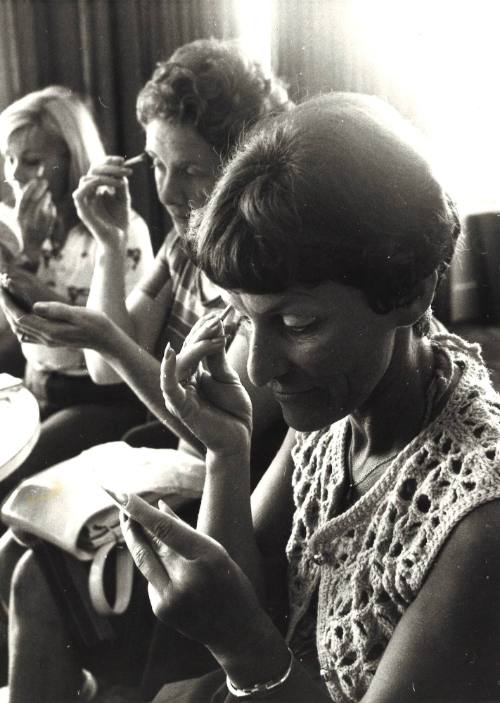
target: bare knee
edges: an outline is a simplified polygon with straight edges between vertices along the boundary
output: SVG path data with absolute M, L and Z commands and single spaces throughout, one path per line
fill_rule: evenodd
M 17 614 L 22 612 L 23 617 L 32 617 L 39 618 L 43 614 L 47 615 L 51 612 L 52 598 L 43 574 L 40 569 L 32 550 L 28 550 L 24 554 L 18 561 L 14 569 L 12 577 L 10 594 L 11 606 L 10 611 L 15 610 Z
M 0 599 L 5 608 L 8 608 L 10 590 L 13 573 L 18 562 L 25 552 L 27 550 L 19 544 L 14 538 L 11 531 L 9 530 L 4 533 L 0 539 Z

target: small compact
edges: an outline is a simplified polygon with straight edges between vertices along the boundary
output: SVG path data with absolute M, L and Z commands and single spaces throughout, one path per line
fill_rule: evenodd
M 32 313 L 33 302 L 23 293 L 15 289 L 13 282 L 9 275 L 6 273 L 0 273 L 0 287 L 5 296 L 24 313 Z

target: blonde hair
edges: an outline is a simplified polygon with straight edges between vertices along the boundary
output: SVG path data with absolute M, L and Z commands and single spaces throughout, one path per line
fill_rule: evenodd
M 78 185 L 80 177 L 87 173 L 91 162 L 101 160 L 106 154 L 95 123 L 89 108 L 71 89 L 60 86 L 49 86 L 43 89 L 29 93 L 13 103 L 0 113 L 0 151 L 5 154 L 10 136 L 17 130 L 26 127 L 39 127 L 48 133 L 65 141 L 70 157 L 68 184 L 68 192 L 71 193 Z

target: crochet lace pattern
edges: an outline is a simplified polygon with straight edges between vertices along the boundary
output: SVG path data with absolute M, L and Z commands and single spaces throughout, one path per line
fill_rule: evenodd
M 293 649 L 300 649 L 302 637 L 315 626 L 318 655 L 322 674 L 334 702 L 359 701 L 366 692 L 397 623 L 416 596 L 441 547 L 455 525 L 474 508 L 500 497 L 500 397 L 492 388 L 477 345 L 470 345 L 454 335 L 441 335 L 433 339 L 451 361 L 462 369 L 461 377 L 443 410 L 394 460 L 377 482 L 351 508 L 336 517 L 345 489 L 345 465 L 348 420 L 344 419 L 320 431 L 298 434 L 293 453 L 295 464 L 293 486 L 296 509 L 287 551 L 289 562 L 290 623 L 288 637 Z M 313 612 L 312 599 L 317 593 L 317 612 Z

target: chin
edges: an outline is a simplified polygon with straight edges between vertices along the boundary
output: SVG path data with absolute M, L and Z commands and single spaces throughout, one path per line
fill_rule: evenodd
M 302 411 L 286 407 L 282 403 L 281 408 L 284 419 L 288 426 L 300 432 L 311 432 L 319 430 L 342 418 L 344 415 L 339 416 L 333 413 L 309 408 L 304 408 Z
M 188 221 L 184 220 L 181 220 L 177 218 L 173 218 L 174 227 L 178 236 L 184 239 L 188 228 Z

